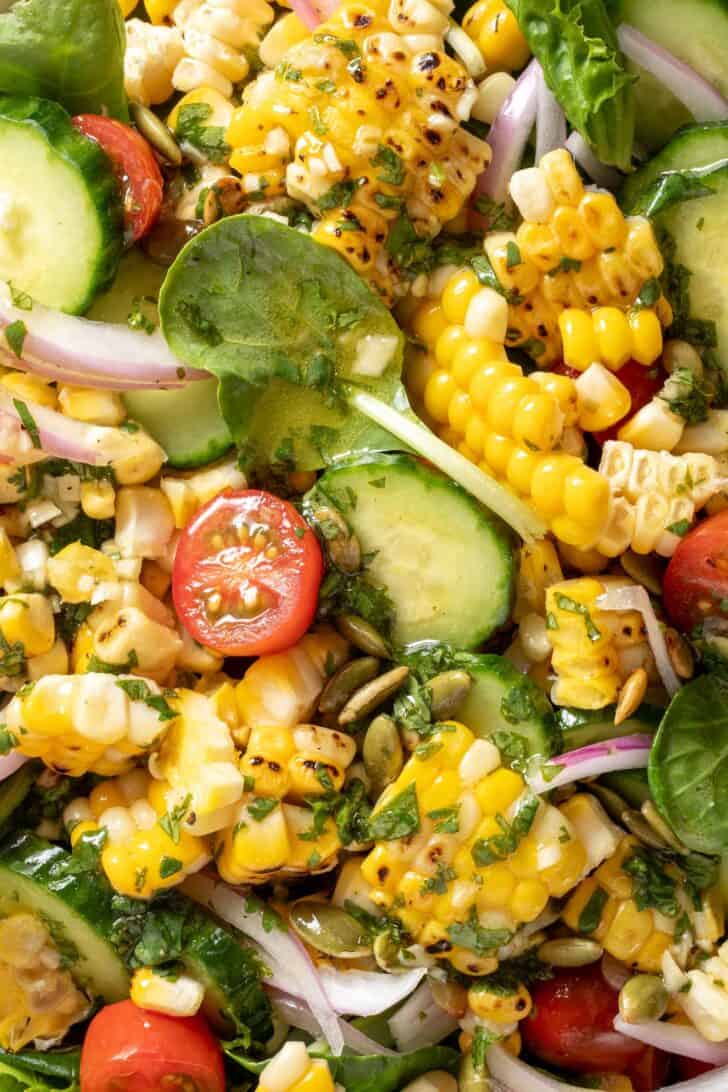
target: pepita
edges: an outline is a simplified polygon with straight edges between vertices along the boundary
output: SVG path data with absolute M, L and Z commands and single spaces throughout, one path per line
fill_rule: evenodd
M 447 720 L 455 714 L 467 696 L 472 686 L 472 677 L 464 670 L 450 670 L 439 674 L 430 679 L 427 686 L 431 693 L 431 707 L 433 718 L 437 720 Z
M 624 799 L 611 789 L 596 782 L 590 782 L 589 787 L 589 792 L 596 796 L 611 819 L 617 823 L 621 823 L 622 815 L 628 808 L 628 804 Z
M 358 539 L 350 530 L 340 512 L 331 506 L 323 506 L 316 509 L 312 514 L 325 541 L 328 554 L 332 562 L 340 569 L 345 572 L 357 572 L 361 566 L 361 549 Z
M 345 911 L 329 903 L 306 899 L 302 899 L 291 906 L 289 918 L 292 928 L 308 945 L 325 954 L 343 959 L 357 959 L 370 954 L 372 950 L 371 940 L 356 919 Z
M 412 959 L 403 958 L 403 952 L 408 951 L 399 947 L 389 932 L 384 931 L 377 934 L 373 942 L 372 951 L 376 962 L 379 967 L 389 973 L 404 973 L 412 969 Z
M 221 178 L 210 187 L 205 197 L 203 205 L 203 220 L 205 224 L 212 224 L 222 217 L 238 214 L 246 208 L 247 200 L 240 179 L 230 176 Z
M 398 691 L 409 674 L 409 668 L 401 666 L 388 671 L 362 686 L 351 696 L 339 714 L 338 722 L 342 726 L 351 723 L 359 718 L 367 715 Z
M 374 794 L 377 799 L 386 787 L 395 780 L 401 771 L 404 763 L 403 749 L 396 723 L 393 719 L 385 714 L 381 714 L 372 720 L 365 734 L 362 749 L 363 762 Z
M 182 153 L 169 128 L 151 109 L 139 103 L 130 103 L 129 108 L 133 121 L 140 133 L 157 152 L 166 160 L 177 167 L 182 163 Z
M 621 822 L 630 832 L 649 848 L 656 850 L 665 851 L 671 848 L 670 844 L 656 832 L 650 823 L 646 821 L 641 812 L 628 808 L 622 813 Z
M 541 945 L 538 951 L 538 958 L 544 962 L 561 968 L 587 966 L 599 960 L 603 954 L 603 947 L 595 941 L 576 937 L 566 937 L 547 941 Z
M 646 974 L 632 977 L 623 986 L 619 995 L 619 1008 L 620 1014 L 624 1020 L 630 1023 L 636 1023 L 660 1019 L 665 1013 L 669 999 L 669 995 L 660 977 Z
M 388 644 L 373 626 L 364 619 L 352 614 L 344 614 L 338 616 L 335 621 L 338 630 L 352 645 L 365 654 L 383 659 L 389 658 L 391 654 Z
M 635 713 L 641 704 L 647 691 L 648 679 L 647 673 L 644 668 L 640 667 L 631 673 L 621 688 L 614 716 L 614 723 L 617 727 Z
M 695 666 L 694 656 L 689 644 L 679 632 L 671 627 L 666 627 L 664 634 L 668 652 L 672 665 L 679 678 L 687 680 L 693 677 Z
M 678 840 L 670 828 L 659 813 L 652 801 L 648 800 L 643 803 L 640 810 L 642 815 L 646 821 L 659 837 L 660 837 L 678 853 L 685 854 L 689 852 L 685 846 Z
M 653 555 L 638 555 L 628 549 L 619 559 L 621 566 L 627 575 L 638 583 L 642 585 L 651 593 L 658 596 L 662 595 L 662 579 L 665 566 Z
M 370 656 L 351 660 L 336 671 L 328 681 L 321 695 L 318 708 L 324 714 L 338 714 L 343 708 L 353 694 L 377 675 L 380 665 L 379 660 Z

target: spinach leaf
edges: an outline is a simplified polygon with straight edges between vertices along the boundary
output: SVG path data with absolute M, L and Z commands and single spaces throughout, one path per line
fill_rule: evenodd
M 117 0 L 17 0 L 0 17 L 0 91 L 16 95 L 37 95 L 58 102 L 72 114 L 85 113 L 108 114 L 126 121 L 128 116 L 123 80 L 125 30 Z
M 686 684 L 673 698 L 661 722 L 650 754 L 649 785 L 656 805 L 679 839 L 690 849 L 707 854 L 725 852 L 728 848 L 728 684 L 717 676 L 707 675 Z
M 602 0 L 506 0 L 543 69 L 547 84 L 558 100 L 568 119 L 592 148 L 599 159 L 625 170 L 630 169 L 634 135 L 635 113 L 632 87 L 635 77 L 627 72 L 618 46 L 615 31 Z
M 34 1051 L 24 1051 L 16 1054 L 0 1049 L 0 1089 L 4 1092 L 46 1092 L 46 1090 L 62 1090 L 66 1092 L 75 1092 L 78 1088 L 80 1065 L 80 1048 L 73 1048 L 46 1052 Z

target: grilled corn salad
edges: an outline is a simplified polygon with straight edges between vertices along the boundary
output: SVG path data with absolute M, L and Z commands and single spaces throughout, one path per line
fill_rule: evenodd
M 0 1089 L 4 1092 L 602 1092 L 725 1091 L 728 1086 L 728 398 L 728 9 L 722 0 L 13 0 L 0 13 Z

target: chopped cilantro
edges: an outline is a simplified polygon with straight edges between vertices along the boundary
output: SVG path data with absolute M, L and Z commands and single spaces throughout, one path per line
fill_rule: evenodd
M 184 104 L 179 111 L 175 127 L 175 134 L 179 142 L 188 144 L 208 161 L 212 163 L 223 164 L 229 157 L 231 150 L 225 139 L 225 127 L 208 125 L 207 122 L 214 110 L 205 102 Z
M 87 665 L 85 669 L 88 672 L 111 674 L 119 675 L 128 673 L 138 666 L 138 657 L 135 650 L 131 649 L 128 655 L 126 662 L 122 664 L 108 662 L 98 658 L 94 653 L 89 657 Z
M 180 828 L 189 810 L 192 800 L 192 794 L 188 793 L 181 802 L 159 818 L 159 825 L 168 835 L 175 844 L 178 844 L 180 839 Z
M 603 911 L 609 898 L 608 893 L 598 886 L 592 894 L 582 910 L 578 920 L 578 930 L 583 933 L 592 933 L 597 929 L 601 921 Z
M 27 328 L 25 324 L 22 320 L 16 320 L 7 326 L 4 331 L 5 337 L 8 345 L 16 357 L 21 358 L 25 339 L 27 332 Z
M 168 856 L 162 856 L 159 867 L 159 875 L 161 879 L 166 879 L 182 870 L 183 866 L 182 861 L 176 858 Z
M 179 714 L 171 707 L 163 694 L 154 694 L 147 682 L 142 679 L 126 679 L 124 680 L 117 680 L 116 685 L 126 693 L 130 700 L 142 701 L 149 707 L 156 711 L 160 720 L 165 721 L 175 719 Z
M 379 144 L 376 155 L 371 160 L 372 166 L 381 167 L 382 171 L 377 177 L 379 181 L 396 186 L 401 186 L 404 182 L 406 173 L 402 158 L 392 149 L 385 145 Z
M 280 802 L 275 798 L 257 797 L 247 805 L 247 810 L 250 815 L 256 822 L 260 822 L 275 810 Z
M 407 837 L 418 832 L 420 828 L 420 815 L 415 783 L 410 783 L 405 789 L 396 796 L 383 808 L 370 818 L 369 825 L 371 838 L 375 840 L 394 840 Z
M 477 867 L 484 867 L 505 859 L 512 855 L 529 832 L 533 824 L 539 805 L 539 798 L 532 797 L 519 807 L 511 823 L 499 813 L 495 818 L 502 833 L 485 839 L 479 839 L 472 845 L 471 855 Z
M 16 747 L 18 742 L 17 737 L 4 726 L 0 726 L 0 756 L 5 756 L 9 754 L 12 749 Z
M 563 611 L 580 615 L 583 617 L 588 639 L 593 642 L 598 641 L 601 636 L 601 632 L 594 623 L 587 607 L 562 593 L 556 593 L 556 603 L 558 608 Z
M 20 418 L 22 424 L 28 433 L 35 448 L 41 448 L 41 442 L 38 427 L 25 402 L 19 399 L 13 399 L 13 404 Z M 8 327 L 5 334 L 7 334 L 10 328 Z
M 453 943 L 474 952 L 478 956 L 490 955 L 496 950 L 510 941 L 512 934 L 508 929 L 496 929 L 486 928 L 480 925 L 474 906 L 466 922 L 453 922 L 447 929 L 447 935 Z
M 436 809 L 427 813 L 427 817 L 432 819 L 435 824 L 434 828 L 436 833 L 459 833 L 459 803 L 454 806 Z

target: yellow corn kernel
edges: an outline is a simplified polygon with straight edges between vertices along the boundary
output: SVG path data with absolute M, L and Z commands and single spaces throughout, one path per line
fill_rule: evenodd
M 438 338 L 435 347 L 435 356 L 438 364 L 443 368 L 448 369 L 454 358 L 459 348 L 471 344 L 472 339 L 470 339 L 461 325 L 448 325 Z
M 563 496 L 563 505 L 566 516 L 589 527 L 602 527 L 605 521 L 609 499 L 609 484 L 598 472 L 583 464 L 572 468 L 564 479 Z
M 663 340 L 661 323 L 655 311 L 648 309 L 641 309 L 630 313 L 629 324 L 631 335 L 631 356 L 641 364 L 648 366 L 654 362 L 662 353 Z
M 260 58 L 268 68 L 275 69 L 282 60 L 289 49 L 303 41 L 310 36 L 310 31 L 295 13 L 292 12 L 276 20 L 266 34 L 260 44 L 259 50 Z
M 543 273 L 547 273 L 558 266 L 561 256 L 559 240 L 550 224 L 543 224 L 524 222 L 517 228 L 516 239 L 520 252 Z
M 607 567 L 609 560 L 596 548 L 582 550 L 560 541 L 558 548 L 559 556 L 572 568 L 586 575 L 592 575 L 600 573 Z
M 535 505 L 540 512 L 547 517 L 556 516 L 563 510 L 563 497 L 566 479 L 573 470 L 582 465 L 576 457 L 558 453 L 554 453 L 543 458 L 536 471 L 531 483 L 531 496 Z
M 119 4 L 121 12 L 123 18 L 127 18 L 134 10 L 137 5 L 137 0 L 119 0 Z
M 428 301 L 418 306 L 411 319 L 410 324 L 414 335 L 428 347 L 433 347 L 442 333 L 450 326 L 439 302 L 433 301 Z
M 45 596 L 35 593 L 17 593 L 0 603 L 0 631 L 7 645 L 21 644 L 26 656 L 37 656 L 48 652 L 53 646 L 55 639 L 55 625 L 53 613 L 49 600 Z
M 6 587 L 8 583 L 17 581 L 21 575 L 21 569 L 14 548 L 4 527 L 0 527 L 0 587 Z
M 162 975 L 148 967 L 137 968 L 132 977 L 130 998 L 134 1004 L 143 1009 L 164 1013 L 171 1016 L 187 1017 L 195 1015 L 201 1007 L 205 992 L 203 985 L 189 975 L 181 974 L 173 978 Z
M 558 205 L 578 206 L 584 194 L 584 188 L 571 156 L 566 149 L 561 148 L 548 153 L 542 157 L 538 166 L 545 172 L 549 186 Z
M 307 1074 L 290 1087 L 289 1092 L 334 1092 L 334 1084 L 329 1067 L 326 1061 L 322 1059 L 314 1059 L 311 1063 Z
M 9 390 L 13 395 L 52 409 L 56 408 L 57 397 L 55 388 L 49 385 L 49 381 L 28 373 L 19 371 L 11 371 L 5 373 L 0 380 L 0 384 Z
M 449 407 L 451 401 L 457 392 L 457 386 L 450 372 L 442 369 L 438 369 L 432 373 L 427 383 L 424 394 L 424 404 L 427 411 L 436 422 L 444 424 L 449 421 Z
M 463 28 L 480 49 L 489 71 L 501 71 L 514 72 L 524 67 L 530 55 L 530 49 L 515 17 L 502 0 L 479 0 L 468 10 L 462 21 Z
M 580 200 L 578 210 L 580 216 L 595 247 L 600 250 L 615 249 L 623 245 L 627 235 L 627 225 L 613 194 L 588 192 Z
M 475 273 L 470 269 L 464 269 L 453 275 L 447 283 L 442 296 L 442 309 L 448 322 L 458 325 L 462 325 L 470 302 L 481 289 L 481 285 Z
M 530 493 L 531 484 L 534 475 L 540 463 L 542 455 L 524 448 L 516 448 L 512 453 L 507 465 L 505 475 L 508 482 L 515 491 L 527 497 Z
M 631 407 L 631 396 L 629 391 L 619 378 L 601 365 L 597 363 L 591 365 L 576 382 L 578 402 L 578 420 L 580 428 L 592 432 L 606 429 L 620 421 L 628 414 Z
M 503 344 L 484 338 L 472 339 L 467 336 L 461 341 L 451 359 L 450 371 L 457 385 L 463 389 L 468 390 L 476 371 L 494 362 L 501 362 L 508 363 Z
M 507 768 L 500 768 L 482 779 L 476 789 L 476 797 L 484 814 L 489 815 L 504 814 L 510 806 L 521 794 L 523 790 L 523 781 L 519 774 Z M 491 833 L 498 834 L 497 823 L 495 828 Z M 489 837 L 490 834 L 481 834 L 481 837 Z
M 82 482 L 80 496 L 82 510 L 89 518 L 99 520 L 110 519 L 114 517 L 115 511 L 116 493 L 111 481 L 104 479 L 95 480 Z
M 565 256 L 573 261 L 585 261 L 592 257 L 595 251 L 595 247 L 582 219 L 579 215 L 577 210 L 567 205 L 559 205 L 555 211 L 551 223 L 562 252 Z
M 546 393 L 528 395 L 520 401 L 515 410 L 512 422 L 513 436 L 517 443 L 524 444 L 529 450 L 548 451 L 554 447 L 562 435 L 564 418 L 558 402 L 550 395 Z
M 592 314 L 583 310 L 569 307 L 560 313 L 558 322 L 563 344 L 564 361 L 569 366 L 582 372 L 589 368 L 596 361 L 601 359 Z
M 500 360 L 493 360 L 477 367 L 472 374 L 469 386 L 469 391 L 475 408 L 486 417 L 489 407 L 492 394 L 501 387 L 503 383 L 510 379 L 521 377 L 521 372 L 518 366 L 508 361 Z
M 49 583 L 58 593 L 64 601 L 71 603 L 89 602 L 98 584 L 103 581 L 116 581 L 116 572 L 113 561 L 102 552 L 79 542 L 73 542 L 48 559 L 47 569 Z
M 632 341 L 629 322 L 626 314 L 614 307 L 605 307 L 596 309 L 593 315 L 594 330 L 598 346 L 598 357 L 611 371 L 617 371 L 629 360 L 632 350 Z
M 502 991 L 489 991 L 487 977 L 472 986 L 468 991 L 468 1005 L 471 1011 L 479 1018 L 501 1024 L 510 1024 L 525 1019 L 530 1013 L 532 1009 L 532 1000 L 526 987 L 521 984 L 514 993 L 504 995 Z
M 103 426 L 119 426 L 127 417 L 123 401 L 118 393 L 111 391 L 90 389 L 70 386 L 61 386 L 58 395 L 59 408 L 63 414 L 74 419 Z
M 150 20 L 154 24 L 160 24 L 170 17 L 179 0 L 144 0 L 144 5 Z M 137 5 L 132 4 L 132 10 Z

